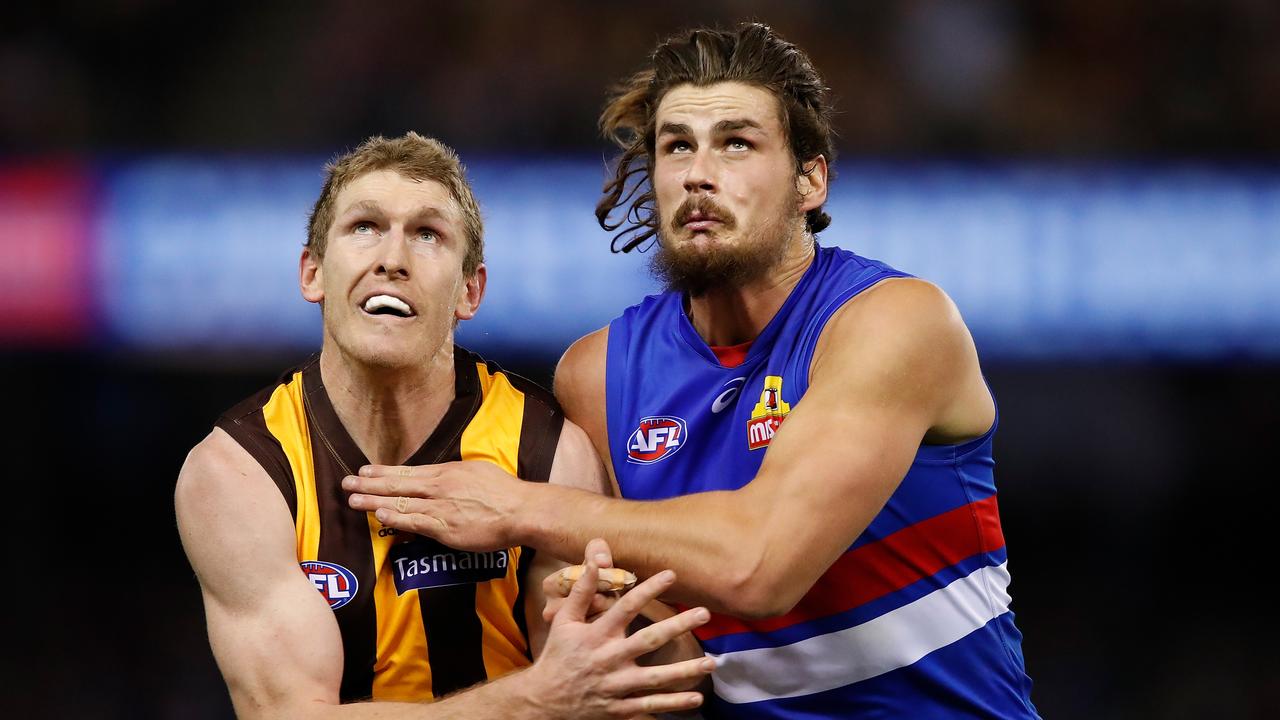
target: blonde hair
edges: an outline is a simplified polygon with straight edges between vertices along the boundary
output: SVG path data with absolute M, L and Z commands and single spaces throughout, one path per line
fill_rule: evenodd
M 328 232 L 334 220 L 336 198 L 343 188 L 356 179 L 368 173 L 383 170 L 392 170 L 413 181 L 435 181 L 444 186 L 461 208 L 464 233 L 468 242 L 463 261 L 463 274 L 472 277 L 483 260 L 483 227 L 478 205 L 456 152 L 444 144 L 411 131 L 401 137 L 390 139 L 379 136 L 370 137 L 354 150 L 340 156 L 326 166 L 323 189 L 310 214 L 306 246 L 322 259 L 326 249 Z

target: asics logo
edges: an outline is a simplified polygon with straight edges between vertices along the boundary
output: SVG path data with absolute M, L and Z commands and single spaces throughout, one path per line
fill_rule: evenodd
M 713 413 L 717 414 L 724 410 L 732 404 L 737 397 L 746 379 L 745 376 L 731 379 L 723 385 L 728 388 L 724 390 L 714 399 L 711 409 Z

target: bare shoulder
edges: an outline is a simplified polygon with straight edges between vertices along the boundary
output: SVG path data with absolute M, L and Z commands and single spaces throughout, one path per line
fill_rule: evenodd
M 229 475 L 242 477 L 260 472 L 266 478 L 266 472 L 238 442 L 220 428 L 215 428 L 190 451 L 179 474 L 178 487 L 179 494 L 188 493 L 215 492 L 234 482 Z
M 232 581 L 236 566 L 226 560 L 243 555 L 252 555 L 251 548 L 278 548 L 283 554 L 292 550 L 293 527 L 291 513 L 285 500 L 267 473 L 249 453 L 221 429 L 215 429 L 191 450 L 179 474 L 175 490 L 175 507 L 180 534 L 189 558 L 207 592 L 231 591 L 240 584 Z M 237 598 L 225 597 L 230 602 Z
M 822 366 L 843 357 L 857 356 L 863 363 L 872 355 L 895 364 L 906 360 L 946 364 L 971 355 L 976 356 L 971 337 L 954 303 L 940 288 L 928 282 L 911 277 L 883 281 L 850 300 L 831 317 L 818 341 L 812 371 L 816 375 Z
M 554 390 L 557 398 L 572 416 L 571 406 L 578 410 L 596 396 L 603 398 L 609 329 L 608 325 L 575 341 L 565 352 L 557 365 L 554 381 Z
M 974 342 L 954 302 L 937 285 L 915 278 L 901 278 L 883 281 L 849 301 L 829 320 L 819 340 L 810 369 L 811 383 L 826 385 L 831 382 L 851 394 L 893 402 L 915 402 L 928 416 L 926 439 L 930 442 L 947 442 L 982 435 L 994 419 L 994 405 L 983 379 Z
M 175 490 L 175 505 L 180 525 L 185 521 L 195 521 L 206 515 L 226 511 L 225 505 L 233 506 L 243 513 L 271 512 L 281 509 L 287 514 L 288 507 L 266 471 L 236 440 L 219 428 L 215 429 L 190 451 L 179 474 Z M 279 497 L 279 504 L 268 503 L 264 509 L 263 501 Z
M 837 311 L 826 328 L 845 333 L 905 335 L 909 338 L 923 333 L 930 334 L 939 333 L 968 335 L 968 331 L 953 301 L 941 288 L 927 281 L 914 278 L 893 278 L 881 282 L 853 298 Z
M 606 371 L 609 327 L 606 326 L 579 339 L 566 350 L 557 367 L 554 380 L 554 392 L 568 419 L 585 431 L 598 455 L 607 467 L 611 461 L 608 448 L 606 398 Z

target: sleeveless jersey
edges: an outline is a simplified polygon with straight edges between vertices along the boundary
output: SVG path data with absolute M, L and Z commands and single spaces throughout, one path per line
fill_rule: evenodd
M 997 511 L 991 448 L 994 425 L 985 435 L 957 446 L 922 445 L 904 479 L 879 514 L 788 614 L 761 620 L 742 620 L 717 613 L 697 634 L 707 653 L 719 659 L 707 717 L 754 718 L 901 717 L 905 718 L 1036 717 L 1021 652 L 1021 637 L 1010 612 L 1005 547 Z M 650 296 L 615 319 L 609 327 L 606 378 L 608 439 L 614 470 L 624 498 L 660 499 L 697 492 L 738 489 L 754 478 L 776 429 L 804 398 L 815 345 L 829 317 L 846 302 L 878 281 L 907 274 L 840 249 L 819 247 L 809 269 L 737 367 L 725 368 L 691 325 L 678 292 Z
M 435 541 L 382 526 L 373 514 L 350 509 L 340 482 L 368 462 L 338 419 L 322 381 L 317 355 L 226 413 L 217 422 L 263 466 L 282 492 L 294 517 L 300 567 L 333 608 L 343 639 L 344 667 L 340 695 L 344 702 L 363 699 L 425 701 L 530 664 L 524 613 L 525 574 L 534 554 L 531 548 L 516 547 L 485 554 L 454 550 Z M 467 459 L 485 459 L 525 480 L 547 481 L 564 419 L 551 395 L 527 380 L 504 372 L 460 347 L 455 347 L 455 398 L 436 429 L 405 464 L 416 465 Z

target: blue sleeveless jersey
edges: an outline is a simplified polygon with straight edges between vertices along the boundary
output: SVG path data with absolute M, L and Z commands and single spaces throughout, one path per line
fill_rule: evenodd
M 993 427 L 986 435 L 957 446 L 922 445 L 904 479 L 880 513 L 789 614 L 750 622 L 719 614 L 697 633 L 706 651 L 720 663 L 713 676 L 716 696 L 705 709 L 708 717 L 746 718 L 959 717 L 1036 718 L 1021 651 L 1021 638 L 1009 607 L 1006 553 L 997 510 L 991 449 Z M 877 282 L 907 274 L 837 248 L 818 248 L 811 266 L 737 368 L 724 368 L 687 319 L 678 292 L 647 297 L 610 324 L 607 357 L 607 424 L 613 466 L 624 498 L 661 499 L 690 493 L 740 488 L 755 476 L 776 428 L 805 396 L 814 347 L 828 319 L 843 303 Z

